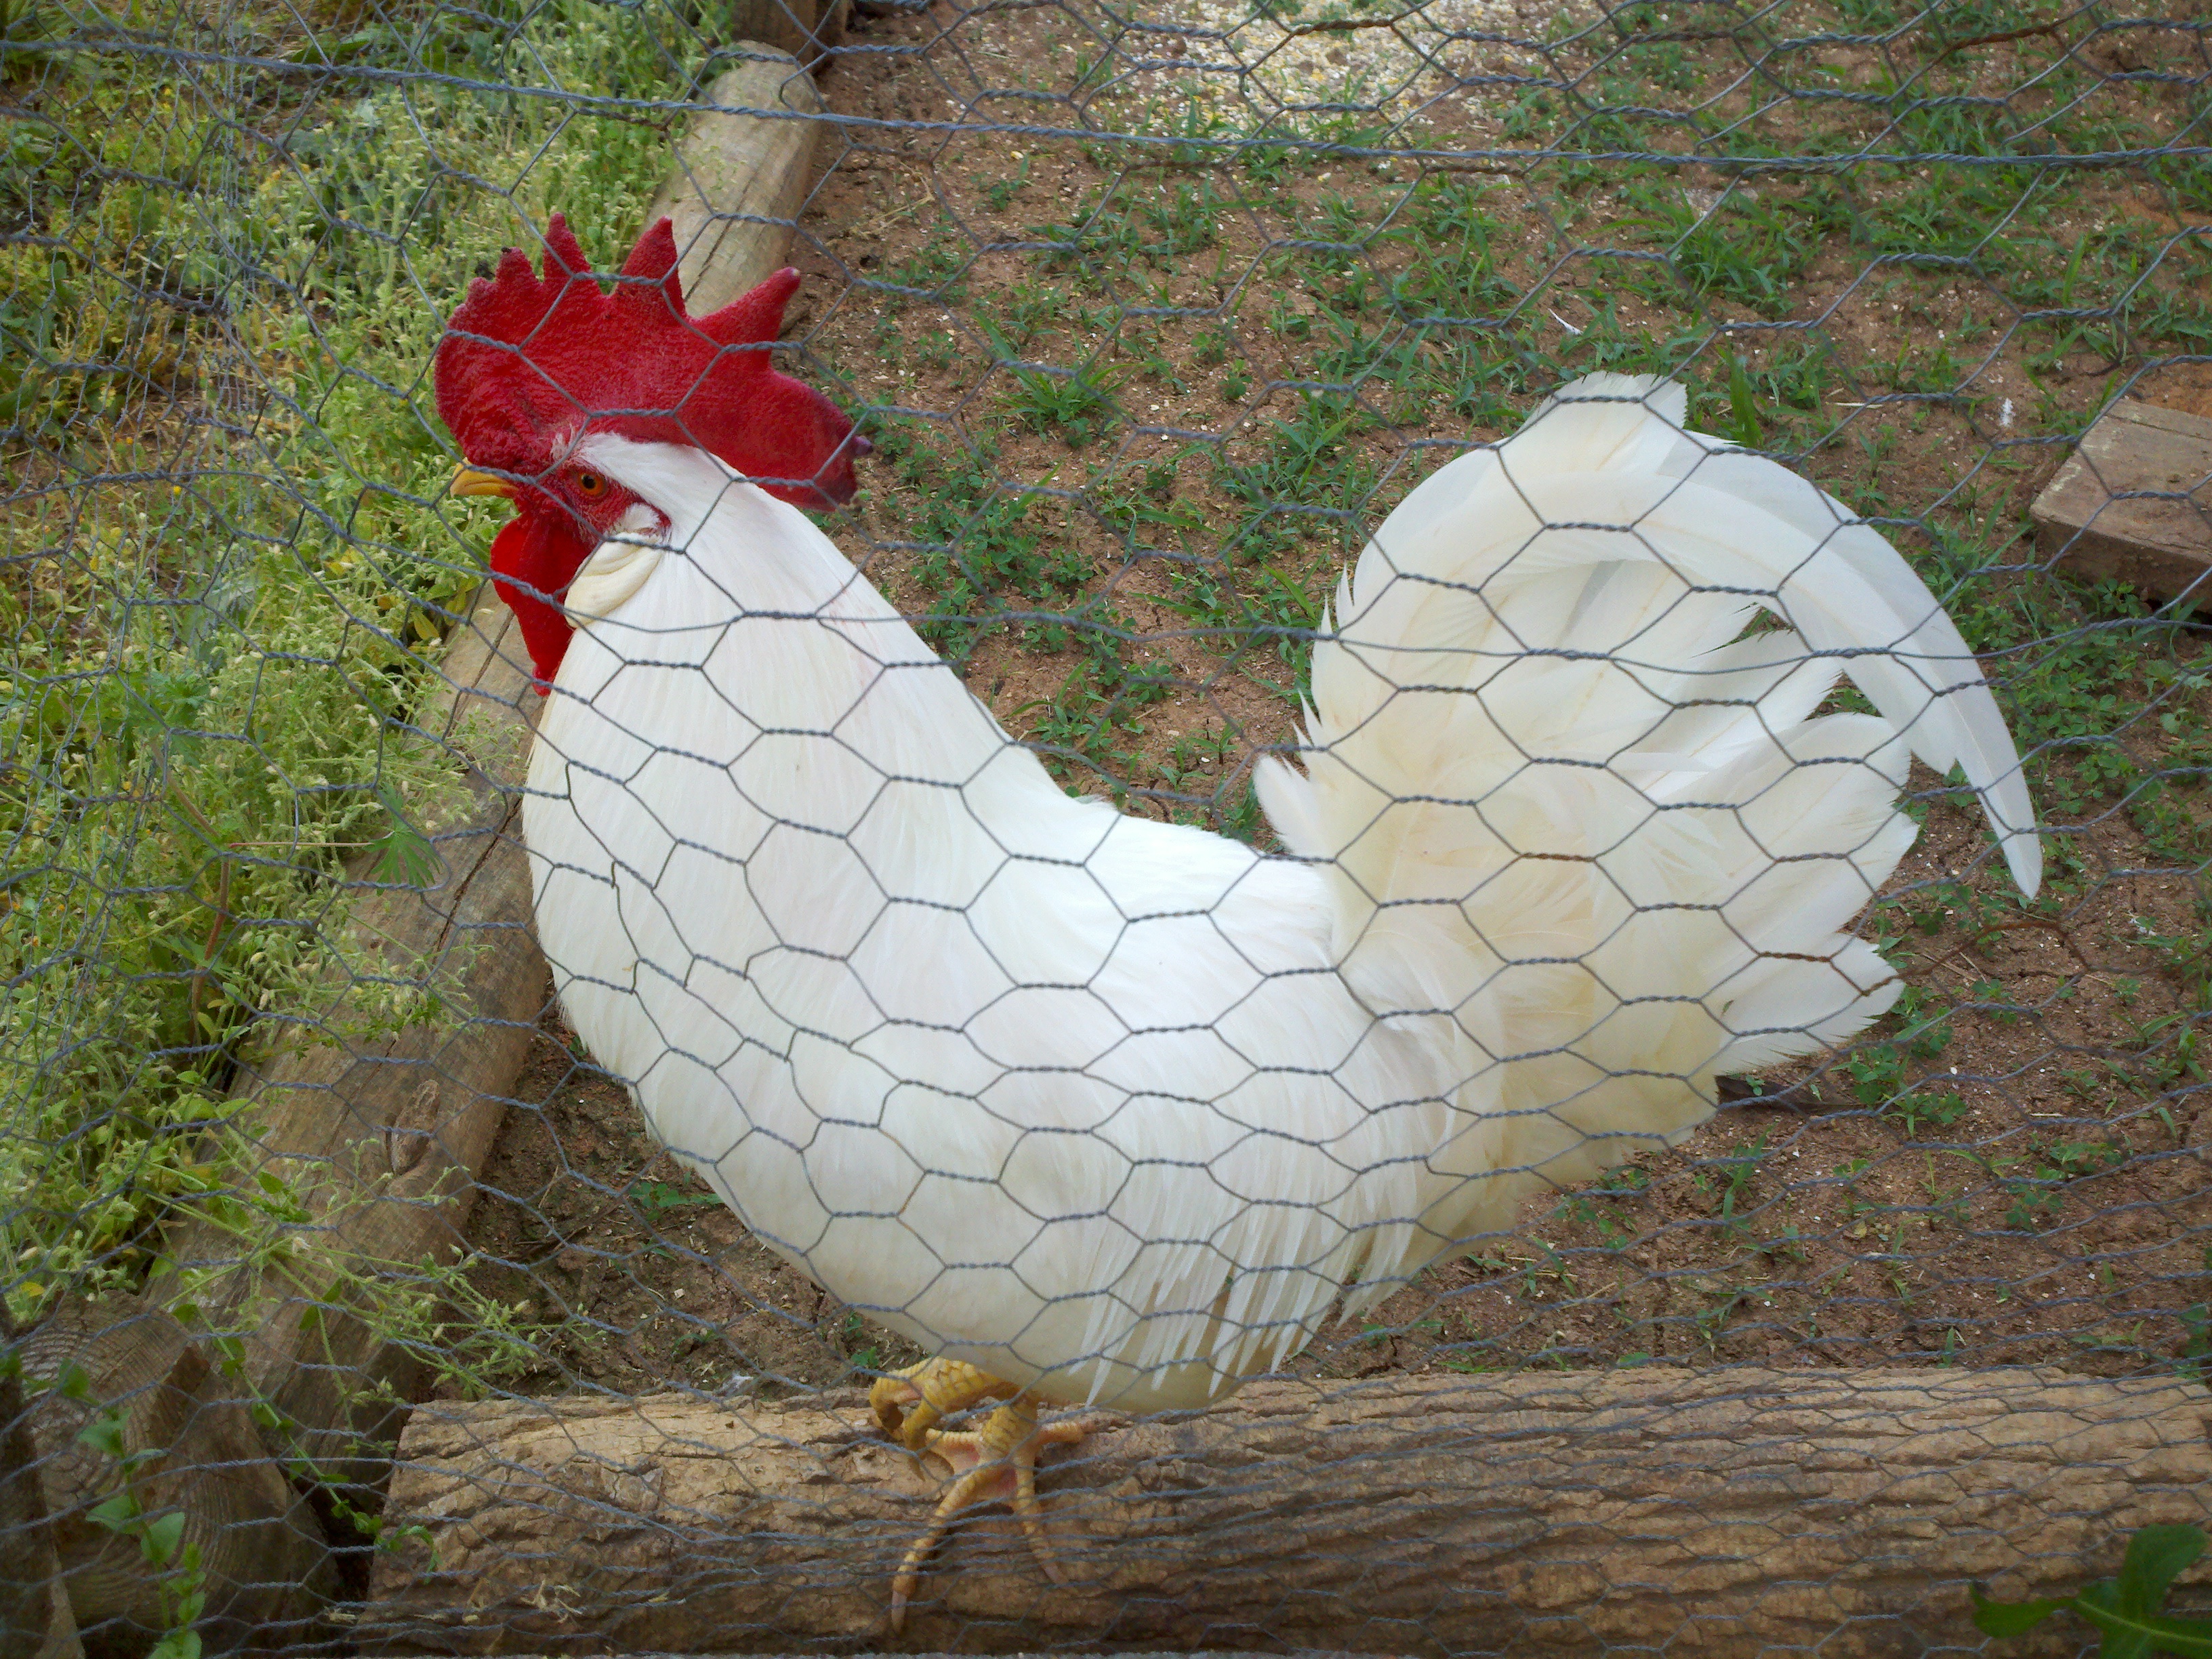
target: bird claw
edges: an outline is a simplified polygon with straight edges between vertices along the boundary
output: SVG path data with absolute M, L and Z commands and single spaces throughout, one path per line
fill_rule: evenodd
M 1018 1388 L 963 1361 L 937 1358 L 881 1376 L 871 1389 L 870 1405 L 884 1433 L 914 1452 L 921 1452 L 939 1421 L 988 1400 L 1009 1400 L 1019 1395 Z
M 921 1567 L 961 1511 L 981 1503 L 1005 1502 L 1011 1507 L 1045 1577 L 1057 1586 L 1069 1583 L 1046 1530 L 1036 1488 L 1037 1454 L 1046 1445 L 1078 1443 L 1089 1431 L 1083 1422 L 1039 1425 L 1033 1405 L 1021 1398 L 1018 1388 L 961 1361 L 933 1360 L 879 1380 L 871 1391 L 871 1406 L 886 1434 L 915 1454 L 945 1463 L 951 1476 L 923 1534 L 908 1551 L 892 1583 L 889 1628 L 895 1634 L 902 1628 L 906 1607 L 918 1585 Z M 1007 1400 L 976 1431 L 943 1431 L 934 1425 L 946 1417 L 988 1400 Z

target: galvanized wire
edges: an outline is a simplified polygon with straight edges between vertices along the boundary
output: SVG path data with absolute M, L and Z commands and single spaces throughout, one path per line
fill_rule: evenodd
M 2085 532 L 2030 508 L 2093 422 L 2155 408 L 2184 446 L 2212 412 L 2212 74 L 2203 21 L 2010 4 L 1256 5 L 864 5 L 815 65 L 824 108 L 716 96 L 755 32 L 819 21 L 671 4 L 110 10 L 36 0 L 3 19 L 9 161 L 0 190 L 0 437 L 6 456 L 0 823 L 7 834 L 0 1201 L 41 1490 L 90 1646 L 325 1648 L 368 1622 L 391 1648 L 662 1647 L 698 1634 L 652 1611 L 690 1601 L 734 1648 L 854 1639 L 927 1508 L 854 1510 L 850 1555 L 775 1556 L 830 1500 L 793 1487 L 724 1510 L 652 1472 L 751 1401 L 881 1438 L 860 1390 L 963 1334 L 912 1330 L 908 1291 L 823 1292 L 804 1239 L 749 1232 L 700 1176 L 742 1139 L 743 1101 L 711 1145 L 656 1145 L 631 1098 L 658 1085 L 593 1057 L 553 975 L 518 1009 L 475 1000 L 533 949 L 516 917 L 485 910 L 431 941 L 378 932 L 423 892 L 444 906 L 521 836 L 520 648 L 478 593 L 495 519 L 446 493 L 458 453 L 433 404 L 431 355 L 470 282 L 563 213 L 602 269 L 619 264 L 688 125 L 715 111 L 813 131 L 789 257 L 805 275 L 775 365 L 830 394 L 872 440 L 859 500 L 821 527 L 1068 793 L 1286 854 L 1253 790 L 1261 759 L 1290 757 L 1340 574 L 1415 483 L 1594 370 L 1680 378 L 1689 423 L 1808 476 L 1896 544 L 1963 629 L 2027 757 L 2051 878 L 2024 902 L 1956 776 L 1908 779 L 1921 842 L 1856 923 L 1905 985 L 1895 1012 L 1831 1052 L 1715 1084 L 1719 1111 L 1685 1141 L 1565 1182 L 1272 1364 L 1282 1458 L 1203 1455 L 1212 1531 L 1128 1517 L 1169 1483 L 1181 1418 L 1139 1420 L 1045 1481 L 1065 1555 L 1124 1599 L 1054 1605 L 1016 1536 L 957 1541 L 922 1579 L 927 1640 L 949 1647 L 1326 1644 L 1403 1651 L 1638 1650 L 1714 1618 L 1718 1651 L 1832 1640 L 1840 1652 L 1968 1647 L 1967 1577 L 2110 1568 L 2124 1522 L 2203 1514 L 2195 1465 L 2069 1503 L 1967 1403 L 2040 1387 L 2106 1472 L 2155 1460 L 2125 1435 L 2203 1389 L 2212 1246 L 2204 1208 L 2208 670 L 2195 587 L 2124 550 L 2155 504 L 2169 536 L 2210 548 L 2204 466 L 2094 480 L 2112 497 Z M 1826 1490 L 1800 1516 L 1806 1553 L 1711 1538 L 1663 1571 L 1634 1506 L 1714 1504 L 1865 1423 L 1972 1419 L 1943 1455 L 2018 1485 L 1995 1520 L 1908 1493 L 1899 1527 L 2000 1534 L 1911 1578 L 1837 1516 L 1893 1500 Z M 635 1408 L 635 1464 L 549 1485 L 498 1428 Z M 391 1449 L 412 1409 L 416 1462 L 513 1488 L 514 1513 L 461 1549 L 419 1481 L 387 1516 Z M 389 1116 L 270 1159 L 276 1097 L 352 1094 L 380 1066 Z M 195 1465 L 272 1470 L 260 1518 L 161 1530 Z M 637 1553 L 589 1585 L 553 1578 L 597 1525 Z M 379 1255 L 391 1206 L 448 1218 L 437 1249 Z M 1279 1540 L 1310 1522 L 1337 1557 L 1285 1578 Z M 1542 1495 L 1564 1480 L 1598 1493 L 1585 1531 Z M 308 1587 L 256 1601 L 240 1550 Z M 514 1080 L 482 1097 L 466 1055 L 495 1047 Z M 1558 1450 L 1476 1436 L 1524 1412 Z

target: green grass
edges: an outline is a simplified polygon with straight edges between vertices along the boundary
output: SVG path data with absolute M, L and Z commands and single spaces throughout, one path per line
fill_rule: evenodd
M 1030 274 L 1007 289 L 969 294 L 962 308 L 971 326 L 1027 362 L 1000 371 L 994 400 L 969 428 L 988 434 L 993 411 L 1071 452 L 1055 486 L 1088 478 L 1086 495 L 1127 544 L 1172 560 L 1170 605 L 1198 631 L 1302 654 L 1291 635 L 1317 621 L 1316 587 L 1419 471 L 1390 466 L 1392 429 L 1448 410 L 1459 431 L 1510 430 L 1540 391 L 1593 368 L 1686 374 L 1705 424 L 1750 446 L 1814 459 L 1813 470 L 1871 514 L 1912 518 L 1901 534 L 1932 537 L 1978 647 L 2005 653 L 2024 736 L 2044 746 L 2037 770 L 2067 805 L 2121 795 L 2136 817 L 2158 820 L 2176 857 L 2200 857 L 2186 817 L 2163 809 L 2178 779 L 2148 782 L 2112 742 L 2149 639 L 2174 637 L 2125 594 L 2048 580 L 2033 593 L 2008 575 L 2019 523 L 1976 516 L 1971 491 L 1931 516 L 1886 492 L 1887 462 L 1926 420 L 1905 401 L 1874 428 L 1847 412 L 1887 398 L 1971 408 L 1986 423 L 1996 399 L 1956 395 L 1975 365 L 2008 332 L 2028 339 L 2032 373 L 2098 332 L 2143 351 L 2190 351 L 2207 325 L 2203 248 L 2129 222 L 2076 239 L 2067 226 L 2087 176 L 1993 167 L 1953 181 L 1876 169 L 1767 180 L 1693 204 L 1671 172 L 1626 163 L 1608 176 L 1619 204 L 1595 219 L 1569 179 L 1531 229 L 1523 191 L 1443 175 L 1323 190 L 1293 226 L 1307 246 L 1231 246 L 1234 222 L 1276 205 L 1250 187 L 1251 154 L 1200 173 L 1126 163 L 1061 223 L 1030 225 Z M 1054 584 L 1036 580 L 1030 551 L 1006 545 L 996 497 L 1017 489 L 988 459 L 967 471 L 933 460 L 904 470 L 928 492 L 921 586 L 958 617 L 1073 601 L 1085 577 L 1079 562 Z M 1131 489 L 1122 432 L 1152 392 L 1206 386 L 1209 372 L 1232 416 L 1204 464 L 1208 507 L 1196 512 L 1181 486 Z M 1820 258 L 1860 261 L 1866 299 L 1902 321 L 1930 319 L 1942 286 L 1967 290 L 1937 342 L 1911 335 L 1867 355 L 1825 328 L 1761 326 L 1794 313 Z M 1913 106 L 1916 139 L 1990 154 L 1998 140 Z M 1024 623 L 1034 643 L 1053 651 L 1103 620 L 1073 607 L 1065 625 Z M 1294 180 L 1327 169 L 1327 156 L 1269 152 Z M 1247 268 L 1257 276 L 1224 311 L 1208 297 Z M 916 431 L 915 455 L 936 454 L 942 435 Z M 2087 308 L 2110 313 L 2091 323 L 2048 313 Z M 1098 651 L 1128 655 L 1130 641 L 1101 636 Z M 1529 112 L 1528 137 L 1560 137 Z M 934 637 L 973 641 L 949 622 Z
M 1018 389 L 1008 401 L 1014 413 L 1032 430 L 1060 438 L 1079 449 L 1104 434 L 1119 416 L 1112 384 L 1100 381 L 1087 370 L 1015 369 L 1009 370 Z

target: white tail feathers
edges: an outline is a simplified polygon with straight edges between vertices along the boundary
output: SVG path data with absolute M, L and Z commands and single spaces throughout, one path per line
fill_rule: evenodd
M 1316 648 L 1304 775 L 1272 761 L 1259 777 L 1261 801 L 1286 846 L 1329 865 L 1338 961 L 1376 1013 L 1451 1012 L 1492 1121 L 1470 1163 L 1566 1183 L 1702 1120 L 1715 1073 L 1745 1071 L 1844 1038 L 1888 1006 L 1899 988 L 1873 947 L 1843 931 L 1895 868 L 1915 832 L 1894 805 L 1910 756 L 1963 772 L 1983 801 L 2017 882 L 2034 892 L 2041 854 L 2016 750 L 1974 659 L 1938 603 L 1890 544 L 1832 498 L 1778 465 L 1684 429 L 1685 391 L 1662 380 L 1597 374 L 1566 386 L 1507 442 L 1462 456 L 1420 484 L 1382 526 L 1336 594 L 1334 633 Z M 1860 688 L 1879 714 L 1815 714 L 1841 674 Z M 1747 633 L 1763 611 L 1780 627 Z

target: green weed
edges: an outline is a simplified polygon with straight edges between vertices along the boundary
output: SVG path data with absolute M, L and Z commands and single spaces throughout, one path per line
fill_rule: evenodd
M 2212 1656 L 2212 1620 L 2171 1615 L 2161 1611 L 2174 1580 L 2205 1553 L 2206 1535 L 2193 1525 L 2144 1526 L 2130 1538 L 2118 1577 L 2100 1580 L 2072 1596 L 2009 1602 L 1994 1601 L 1978 1583 L 1972 1587 L 1975 1626 L 1989 1637 L 2022 1636 L 2059 1612 L 2069 1612 L 2099 1634 L 2099 1651 L 2108 1659 L 2148 1659 L 2149 1655 Z
M 160 1224 L 180 1207 L 209 1208 L 239 1176 L 208 1131 L 236 1109 L 223 1097 L 235 1058 L 259 1038 L 264 1011 L 306 1005 L 359 883 L 419 881 L 434 856 L 416 822 L 460 782 L 451 758 L 410 731 L 446 623 L 480 577 L 483 529 L 442 499 L 450 457 L 417 390 L 447 307 L 479 266 L 562 206 L 583 226 L 627 226 L 664 161 L 653 129 L 440 85 L 301 106 L 280 149 L 233 153 L 236 108 L 190 76 L 56 59 L 19 207 L 37 236 L 0 251 L 0 411 L 13 478 L 93 477 L 83 488 L 13 491 L 8 509 L 15 575 L 0 587 L 0 831 L 10 850 L 0 924 L 0 1097 L 9 1102 L 0 1166 L 16 1305 L 27 1315 L 57 1286 L 132 1286 L 149 1265 Z M 501 72 L 518 49 L 574 84 L 661 88 L 668 44 L 630 15 L 562 0 L 547 9 L 447 13 L 325 43 L 347 60 Z M 387 1029 L 425 1015 L 432 989 L 405 990 L 400 963 L 362 980 L 338 1024 Z M 184 420 L 188 373 L 252 396 L 258 417 Z M 463 154 L 489 189 L 453 171 Z

